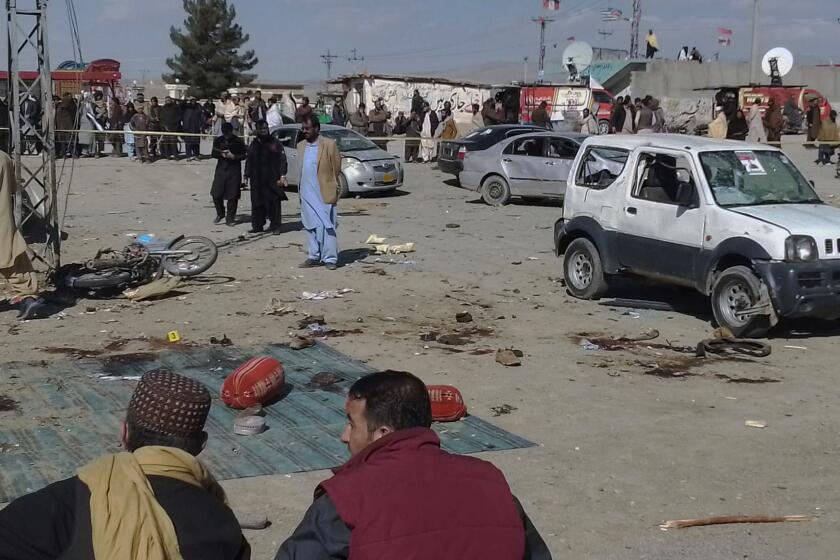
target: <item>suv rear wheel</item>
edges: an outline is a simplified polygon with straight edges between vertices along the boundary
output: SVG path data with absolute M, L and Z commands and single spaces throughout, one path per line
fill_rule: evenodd
M 571 242 L 565 252 L 564 261 L 564 276 L 568 290 L 575 297 L 583 299 L 596 299 L 606 292 L 607 285 L 600 256 L 596 247 L 588 238 L 578 238 Z
M 509 186 L 505 179 L 497 175 L 492 175 L 485 180 L 482 186 L 482 198 L 486 204 L 493 206 L 501 206 L 506 205 L 510 201 L 511 195 Z
M 734 266 L 723 271 L 717 278 L 713 287 L 711 297 L 711 303 L 715 319 L 719 326 L 727 328 L 737 337 L 761 337 L 771 328 L 770 316 L 766 314 L 757 314 L 748 310 L 758 305 L 761 299 L 761 282 L 752 270 L 745 266 Z

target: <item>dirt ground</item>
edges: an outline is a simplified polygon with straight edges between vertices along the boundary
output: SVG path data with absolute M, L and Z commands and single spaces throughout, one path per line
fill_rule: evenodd
M 284 206 L 285 234 L 252 238 L 223 248 L 209 278 L 184 287 L 184 296 L 146 304 L 117 301 L 83 301 L 54 317 L 17 325 L 12 311 L 1 314 L 0 360 L 61 359 L 43 349 L 60 346 L 99 350 L 115 339 L 163 336 L 176 328 L 186 341 L 202 344 L 225 333 L 236 345 L 286 341 L 303 313 L 323 313 L 332 328 L 363 330 L 325 342 L 373 367 L 406 369 L 429 383 L 455 384 L 464 394 L 470 411 L 539 444 L 537 448 L 483 454 L 503 471 L 557 558 L 763 558 L 828 558 L 840 545 L 840 509 L 838 453 L 837 324 L 804 322 L 782 326 L 771 334 L 772 355 L 748 361 L 696 360 L 678 347 L 692 347 L 712 333 L 711 314 L 704 299 L 693 293 L 630 283 L 620 287 L 620 296 L 657 298 L 681 306 L 684 312 L 624 309 L 571 299 L 563 290 L 561 265 L 552 250 L 552 228 L 562 209 L 555 203 L 517 203 L 497 210 L 481 204 L 475 193 L 453 187 L 448 177 L 428 166 L 408 165 L 406 187 L 393 196 L 342 200 L 339 237 L 344 265 L 336 271 L 296 268 L 304 259 L 296 194 Z M 122 247 L 131 233 L 202 234 L 221 242 L 246 234 L 246 223 L 233 228 L 211 224 L 214 213 L 208 194 L 214 163 L 159 162 L 149 165 L 107 158 L 80 161 L 75 165 L 66 216 L 65 262 L 88 259 L 99 247 Z M 311 500 L 313 487 L 330 473 L 322 472 L 234 480 L 223 483 L 238 514 L 268 517 L 273 523 L 268 530 L 246 532 L 256 558 L 269 558 L 292 531 Z M 657 526 L 664 520 L 727 514 L 814 515 L 816 520 L 805 523 L 739 525 L 663 531 Z M 814 166 L 815 153 L 789 140 L 787 149 L 828 201 L 840 200 L 840 181 L 833 179 L 833 169 Z M 449 332 L 467 326 L 492 330 L 460 347 L 422 341 L 420 335 L 428 331 Z M 385 235 L 390 243 L 416 242 L 416 253 L 379 258 L 367 255 L 365 241 L 369 234 Z M 514 347 L 524 352 L 521 367 L 507 368 L 495 363 L 493 354 L 472 355 L 472 349 Z M 354 289 L 341 300 L 300 301 L 301 291 Z M 635 337 L 652 329 L 661 333 L 655 341 L 610 345 L 595 338 Z M 297 313 L 278 318 L 261 314 L 271 297 L 294 307 Z M 475 322 L 460 326 L 454 316 L 468 310 Z M 490 408 L 508 404 L 513 410 L 496 418 Z M 748 419 L 767 423 L 764 429 L 744 426 Z M 146 344 L 138 340 L 121 351 L 140 350 Z M 246 198 L 240 210 L 245 219 L 250 208 Z M 582 337 L 601 347 L 589 350 Z

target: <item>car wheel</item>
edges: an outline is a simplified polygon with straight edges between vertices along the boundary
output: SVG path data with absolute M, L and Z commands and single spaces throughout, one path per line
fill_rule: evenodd
M 564 261 L 564 276 L 567 288 L 574 297 L 582 299 L 597 299 L 607 291 L 607 284 L 600 256 L 596 247 L 588 238 L 578 238 L 571 242 L 565 252 Z
M 486 204 L 493 206 L 502 206 L 509 203 L 511 196 L 509 185 L 505 179 L 497 175 L 494 175 L 485 180 L 482 186 L 482 198 Z
M 339 198 L 341 199 L 349 197 L 350 193 L 349 186 L 347 181 L 343 173 L 338 176 L 339 186 Z
M 724 327 L 731 331 L 735 337 L 761 337 L 771 328 L 770 317 L 765 314 L 743 313 L 754 306 L 761 300 L 761 282 L 752 270 L 745 266 L 736 266 L 727 269 L 718 276 L 713 287 L 711 297 L 711 303 L 715 320 L 720 327 Z
M 607 120 L 602 120 L 598 122 L 599 134 L 601 135 L 605 135 L 609 134 L 610 130 L 610 122 Z

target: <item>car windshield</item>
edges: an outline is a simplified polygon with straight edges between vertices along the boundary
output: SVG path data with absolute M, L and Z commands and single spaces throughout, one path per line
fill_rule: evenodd
M 371 141 L 357 133 L 350 130 L 341 129 L 335 130 L 322 130 L 321 134 L 326 137 L 336 141 L 338 148 L 340 152 L 350 152 L 377 149 L 379 148 Z
M 704 173 L 717 203 L 724 207 L 801 203 L 820 203 L 821 201 L 809 183 L 783 152 L 766 150 L 731 151 L 709 152 L 700 154 L 700 159 Z

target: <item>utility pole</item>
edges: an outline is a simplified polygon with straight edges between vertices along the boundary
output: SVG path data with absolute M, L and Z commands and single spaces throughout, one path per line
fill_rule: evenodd
M 757 74 L 758 39 L 759 4 L 759 0 L 754 0 L 753 18 L 752 27 L 752 42 L 750 66 L 750 82 L 756 84 L 759 82 Z
M 633 15 L 631 23 L 631 35 L 630 58 L 634 59 L 639 57 L 639 46 L 640 24 L 642 12 L 641 5 L 641 0 L 634 0 L 633 5 Z
M 339 58 L 339 56 L 331 53 L 330 49 L 328 49 L 326 54 L 322 55 L 321 56 L 327 69 L 327 82 L 329 82 L 331 78 L 331 71 L 333 60 Z
M 525 55 L 524 60 L 524 77 L 523 84 L 527 84 L 528 76 L 528 65 L 529 57 Z
M 352 56 L 347 58 L 347 61 L 353 63 L 354 67 L 355 69 L 356 67 L 356 63 L 360 62 L 364 62 L 365 59 L 364 56 L 360 57 L 358 56 L 358 52 L 356 48 L 352 48 L 350 52 L 351 52 Z
M 540 47 L 538 71 L 538 75 L 537 82 L 541 84 L 544 80 L 544 72 L 545 46 L 545 33 L 547 24 L 556 21 L 552 18 L 540 17 L 533 17 L 532 21 L 540 24 Z

